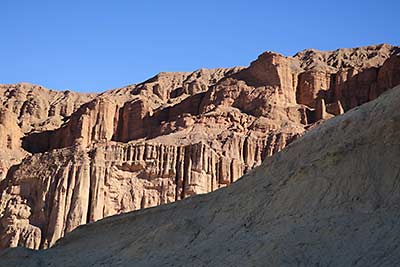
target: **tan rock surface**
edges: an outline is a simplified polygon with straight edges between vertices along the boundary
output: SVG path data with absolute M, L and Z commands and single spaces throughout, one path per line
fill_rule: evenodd
M 0 100 L 2 104 L 2 108 L 6 109 L 15 114 L 19 125 L 23 133 L 27 133 L 35 131 L 53 130 L 59 127 L 79 106 L 95 97 L 95 94 L 84 94 L 67 91 L 61 92 L 47 89 L 43 87 L 26 83 L 21 83 L 19 84 L 6 84 L 0 85 Z
M 312 266 L 397 266 L 400 261 L 399 187 L 400 139 L 400 85 L 375 100 L 356 108 L 313 129 L 291 144 L 283 151 L 268 158 L 259 166 L 228 187 L 212 193 L 193 197 L 179 202 L 108 218 L 95 223 L 80 227 L 59 241 L 57 245 L 40 253 L 24 249 L 8 249 L 1 254 L 0 263 L 5 266 L 87 266 L 91 265 L 130 266 Z
M 5 178 L 8 170 L 11 166 L 20 162 L 28 153 L 22 149 L 21 138 L 32 132 L 41 132 L 47 130 L 53 130 L 57 128 L 82 104 L 95 97 L 95 94 L 83 94 L 67 91 L 61 92 L 47 89 L 40 86 L 33 85 L 26 83 L 18 84 L 6 84 L 0 85 L 0 149 L 0 181 Z
M 21 246 L 26 247 L 32 249 L 39 249 L 41 238 L 41 232 L 39 228 L 29 224 L 29 218 L 31 214 L 30 208 L 26 203 L 26 201 L 23 201 L 20 196 L 15 196 L 7 201 L 4 211 L 0 226 L 1 230 L 0 243 L 0 248 L 2 249 L 10 247 L 14 247 Z
M 5 109 L 0 117 L 0 142 L 5 148 L 1 155 L 8 155 L 0 166 L 4 179 L 0 186 L 0 216 L 4 217 L 6 205 L 11 198 L 20 197 L 31 209 L 30 224 L 41 229 L 40 248 L 48 248 L 60 238 L 80 225 L 98 220 L 107 216 L 168 203 L 190 196 L 209 192 L 228 185 L 303 134 L 325 120 L 343 113 L 353 107 L 369 101 L 400 82 L 399 48 L 386 45 L 327 51 L 306 50 L 290 58 L 271 52 L 264 53 L 247 68 L 214 69 L 183 73 L 161 73 L 143 83 L 105 92 L 96 96 L 50 91 L 37 86 L 25 85 L 5 86 Z

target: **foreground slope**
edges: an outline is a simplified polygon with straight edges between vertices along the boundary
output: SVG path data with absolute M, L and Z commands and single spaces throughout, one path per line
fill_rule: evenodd
M 400 181 L 399 177 L 400 167 L 400 85 L 377 99 L 330 120 L 308 132 L 281 152 L 274 155 L 229 187 L 204 195 L 193 197 L 179 202 L 104 219 L 98 222 L 80 227 L 62 239 L 52 248 L 38 252 L 20 248 L 6 250 L 0 257 L 0 266 L 48 266 L 128 265 L 133 266 L 242 266 L 283 265 L 308 266 L 312 265 L 353 266 L 392 266 L 400 264 Z

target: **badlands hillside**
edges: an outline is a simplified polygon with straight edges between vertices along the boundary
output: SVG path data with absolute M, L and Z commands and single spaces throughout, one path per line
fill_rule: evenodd
M 35 251 L 24 248 L 8 249 L 0 256 L 0 266 L 398 266 L 400 262 L 400 178 L 400 85 L 373 101 L 353 109 L 314 128 L 279 152 L 265 160 L 262 165 L 252 170 L 230 186 L 211 193 L 197 196 L 170 204 L 111 217 L 80 227 L 62 239 L 53 247 L 43 251 Z
M 232 186 L 215 193 L 187 199 L 181 202 L 106 219 L 74 231 L 53 248 L 36 253 L 24 249 L 6 250 L 0 257 L 0 264 L 13 263 L 35 265 L 68 263 L 72 265 L 105 264 L 160 264 L 166 261 L 172 265 L 211 265 L 248 263 L 258 265 L 265 260 L 275 264 L 286 263 L 351 263 L 364 266 L 373 255 L 365 255 L 375 243 L 379 245 L 374 255 L 384 264 L 396 250 L 389 241 L 397 236 L 384 231 L 396 231 L 395 212 L 397 146 L 395 141 L 399 98 L 396 90 L 376 100 L 378 96 L 400 83 L 400 48 L 384 44 L 373 46 L 329 51 L 305 50 L 289 58 L 273 52 L 265 52 L 247 67 L 208 70 L 203 69 L 190 73 L 161 73 L 142 83 L 97 94 L 80 94 L 68 91 L 60 92 L 29 84 L 0 85 L 0 140 L 0 249 L 19 246 L 35 249 L 47 249 L 79 226 L 114 215 L 169 203 L 222 188 L 236 181 Z M 294 141 L 284 152 L 276 154 Z M 264 161 L 262 167 L 250 171 Z M 339 118 L 327 120 L 343 113 Z

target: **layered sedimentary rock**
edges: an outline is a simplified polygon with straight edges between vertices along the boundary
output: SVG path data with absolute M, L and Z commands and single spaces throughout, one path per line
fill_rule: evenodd
M 9 249 L 0 255 L 0 264 L 6 266 L 88 266 L 92 265 L 151 266 L 326 266 L 398 266 L 400 262 L 400 237 L 399 208 L 400 192 L 399 182 L 400 144 L 400 86 L 371 102 L 363 105 L 312 129 L 281 152 L 266 159 L 261 166 L 254 169 L 227 188 L 166 205 L 112 217 L 79 228 L 60 240 L 56 246 L 41 252 L 24 249 Z
M 176 201 L 187 197 L 216 190 L 233 182 L 273 154 L 282 149 L 316 124 L 343 113 L 351 108 L 374 99 L 384 91 L 400 83 L 400 48 L 384 45 L 351 49 L 342 49 L 326 52 L 307 50 L 290 57 L 271 52 L 264 53 L 247 68 L 237 68 L 206 70 L 202 69 L 191 73 L 162 73 L 143 83 L 105 92 L 96 96 L 56 92 L 53 100 L 34 105 L 28 104 L 15 110 L 23 111 L 24 116 L 17 116 L 13 108 L 6 107 L 4 114 L 11 117 L 0 124 L 0 142 L 15 154 L 17 150 L 23 156 L 3 167 L 3 176 L 7 175 L 0 185 L 0 215 L 6 217 L 6 203 L 19 196 L 31 210 L 28 224 L 41 230 L 40 249 L 52 246 L 58 239 L 82 224 L 95 221 L 108 216 Z M 43 90 L 34 87 L 29 94 Z M 71 100 L 65 104 L 61 95 Z M 17 133 L 9 138 L 9 130 Z M 28 123 L 20 123 L 26 116 Z

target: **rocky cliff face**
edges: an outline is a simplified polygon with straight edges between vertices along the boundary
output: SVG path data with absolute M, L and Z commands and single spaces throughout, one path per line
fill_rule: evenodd
M 351 108 L 372 100 L 386 90 L 400 83 L 400 49 L 387 45 L 374 46 L 325 52 L 310 50 L 303 51 L 291 58 L 270 52 L 264 53 L 247 68 L 201 70 L 190 73 L 162 73 L 143 83 L 105 92 L 96 96 L 44 91 L 53 96 L 36 105 L 40 100 L 29 100 L 27 104 L 15 104 L 6 106 L 0 118 L 0 142 L 8 150 L 22 155 L 2 167 L 7 176 L 0 184 L 1 195 L 0 212 L 3 218 L 7 218 L 7 207 L 18 197 L 30 210 L 29 222 L 24 221 L 32 230 L 30 236 L 36 236 L 40 230 L 40 248 L 46 248 L 54 244 L 58 239 L 82 224 L 95 221 L 107 216 L 172 202 L 194 195 L 209 192 L 228 185 L 297 138 L 316 123 L 343 113 Z M 38 240 L 30 237 L 31 242 L 3 242 L 2 248 L 18 244 L 37 248 Z M 2 225 L 3 240 L 7 240 L 10 231 L 17 223 Z M 33 87 L 25 96 L 39 94 L 32 99 L 39 99 L 43 88 Z M 11 99 L 13 94 L 3 93 Z
M 0 180 L 4 179 L 9 167 L 20 162 L 27 155 L 26 150 L 22 149 L 21 138 L 35 132 L 42 132 L 48 130 L 54 130 L 61 126 L 78 107 L 96 96 L 93 94 L 81 94 L 68 91 L 61 92 L 46 89 L 42 87 L 25 83 L 20 84 L 0 85 L 0 101 L 1 105 L 0 112 L 0 143 L 1 147 L 0 156 Z
M 400 153 L 399 145 L 400 129 L 400 86 L 374 100 L 314 128 L 291 144 L 283 151 L 274 155 L 230 186 L 221 190 L 150 209 L 146 209 L 104 219 L 95 223 L 80 227 L 62 239 L 52 248 L 39 252 L 20 248 L 6 250 L 0 256 L 0 266 L 88 266 L 92 265 L 151 266 L 326 266 L 398 266 L 400 262 L 400 243 L 399 202 L 400 198 L 399 175 Z

